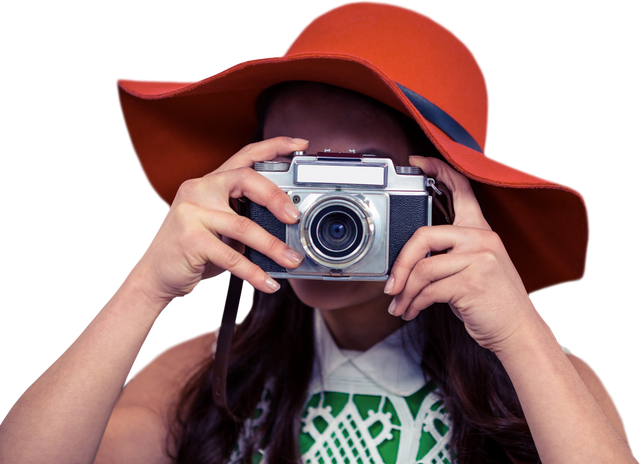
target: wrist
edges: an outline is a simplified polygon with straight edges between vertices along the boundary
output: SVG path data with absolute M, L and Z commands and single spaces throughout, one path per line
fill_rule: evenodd
M 163 310 L 173 299 L 154 291 L 152 285 L 144 272 L 140 272 L 136 267 L 125 280 L 114 297 L 114 299 L 127 302 L 127 306 L 138 309 L 142 312 L 147 313 L 155 320 Z
M 499 348 L 494 351 L 498 358 L 506 368 L 512 363 L 524 362 L 550 351 L 562 350 L 551 330 L 537 312 L 533 312 L 525 321 L 521 322 L 517 328 L 511 335 Z
M 151 313 L 156 315 L 163 314 L 176 300 L 175 296 L 168 295 L 154 286 L 152 277 L 149 273 L 148 250 L 169 213 L 168 207 L 149 241 L 135 261 L 131 265 L 114 290 L 108 298 L 112 298 L 117 293 L 125 293 L 132 296 L 138 304 L 147 308 Z M 144 256 L 148 258 L 143 261 Z

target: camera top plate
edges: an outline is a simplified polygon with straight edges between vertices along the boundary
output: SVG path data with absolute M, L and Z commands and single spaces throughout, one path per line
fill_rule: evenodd
M 296 152 L 290 164 L 285 162 L 277 161 L 256 162 L 253 168 L 266 176 L 284 190 L 309 187 L 317 187 L 349 190 L 372 189 L 422 194 L 426 191 L 425 177 L 420 169 L 412 166 L 400 166 L 396 168 L 392 159 L 379 157 L 375 155 L 363 153 L 320 152 L 315 155 L 308 155 L 303 152 Z

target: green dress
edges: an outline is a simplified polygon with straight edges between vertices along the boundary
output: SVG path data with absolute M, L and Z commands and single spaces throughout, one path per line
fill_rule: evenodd
M 426 381 L 419 366 L 420 356 L 407 342 L 407 331 L 417 329 L 409 323 L 365 352 L 339 350 L 320 315 L 316 310 L 315 328 L 316 362 L 306 405 L 302 413 L 300 444 L 303 464 L 449 464 L 454 463 L 449 445 L 451 428 L 446 411 L 434 381 Z M 231 457 L 230 464 L 238 462 L 246 440 L 251 432 L 256 429 L 269 408 L 269 392 L 267 387 L 259 404 L 255 417 L 246 423 L 237 449 Z M 268 452 L 268 448 L 254 455 L 254 462 L 259 463 Z

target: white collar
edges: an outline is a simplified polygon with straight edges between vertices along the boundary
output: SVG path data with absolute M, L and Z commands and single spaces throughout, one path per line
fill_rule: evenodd
M 346 356 L 337 346 L 325 323 L 320 311 L 315 309 L 315 349 L 316 357 L 312 380 L 312 386 L 326 378 L 344 364 L 350 362 L 363 374 L 376 384 L 391 393 L 401 396 L 409 396 L 424 386 L 426 382 L 424 375 L 420 367 L 421 355 L 409 341 L 408 332 L 420 328 L 414 323 L 408 323 L 366 351 L 358 353 L 351 352 Z

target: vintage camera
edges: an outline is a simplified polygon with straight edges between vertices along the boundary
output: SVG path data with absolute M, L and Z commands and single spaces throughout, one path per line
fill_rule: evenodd
M 255 163 L 253 168 L 285 191 L 302 214 L 299 223 L 291 225 L 283 224 L 266 208 L 249 201 L 246 206 L 246 216 L 306 257 L 297 269 L 286 269 L 252 248 L 247 250 L 247 257 L 274 278 L 292 278 L 346 281 L 351 280 L 386 280 L 390 270 L 402 247 L 419 227 L 431 225 L 433 200 L 431 193 L 435 181 L 424 176 L 420 168 L 408 166 L 395 166 L 391 159 L 356 153 L 334 153 L 327 151 L 310 156 L 302 152 L 295 152 L 291 164 L 271 161 Z

